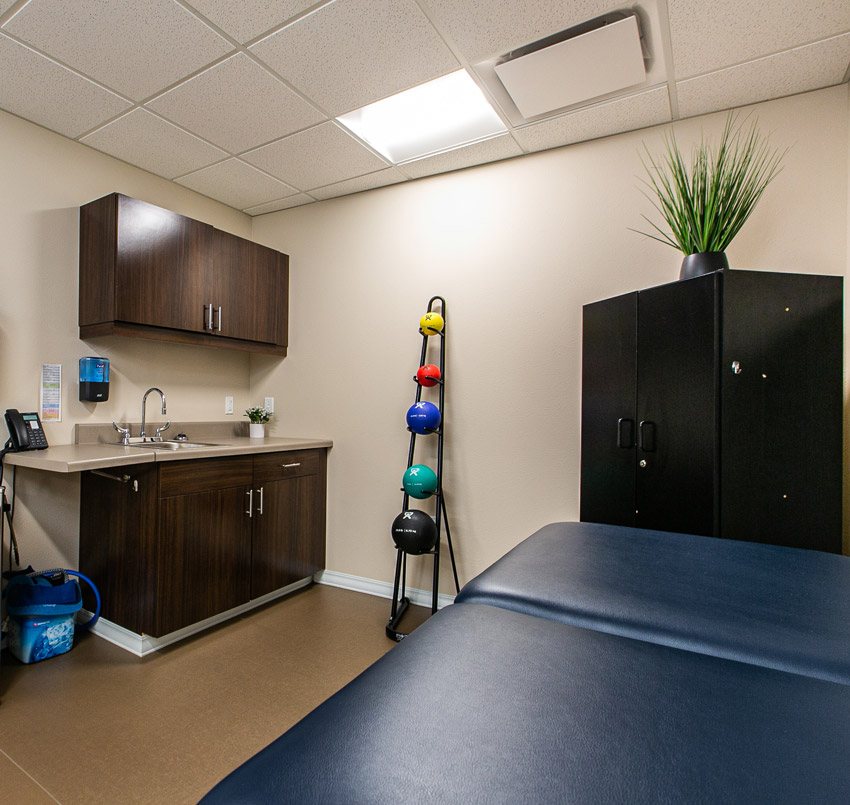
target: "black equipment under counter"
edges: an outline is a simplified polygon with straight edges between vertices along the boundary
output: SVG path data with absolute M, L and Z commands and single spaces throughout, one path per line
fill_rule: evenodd
M 727 270 L 619 296 L 583 306 L 581 520 L 842 552 L 843 277 Z

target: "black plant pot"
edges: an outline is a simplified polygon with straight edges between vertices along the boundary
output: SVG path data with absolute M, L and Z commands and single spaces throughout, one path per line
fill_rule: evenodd
M 723 269 L 729 269 L 729 264 L 725 252 L 721 251 L 716 251 L 712 252 L 703 252 L 686 255 L 683 260 L 680 271 L 679 279 L 688 279 Z

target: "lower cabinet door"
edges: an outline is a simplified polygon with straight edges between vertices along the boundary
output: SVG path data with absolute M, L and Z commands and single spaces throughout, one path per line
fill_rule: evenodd
M 252 520 L 248 513 L 250 487 L 244 486 L 168 497 L 160 499 L 159 546 L 157 589 L 156 636 L 169 633 L 247 602 L 250 597 L 251 531 Z
M 312 575 L 324 566 L 324 545 L 325 539 L 324 516 L 324 479 L 318 475 L 307 475 L 299 477 L 265 482 L 255 492 L 255 506 L 251 585 L 251 597 L 256 598 Z M 262 513 L 256 508 L 257 496 L 262 494 Z

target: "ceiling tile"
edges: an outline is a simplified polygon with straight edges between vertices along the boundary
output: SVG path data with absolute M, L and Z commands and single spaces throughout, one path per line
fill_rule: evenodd
M 316 0 L 238 0 L 191 0 L 191 5 L 205 17 L 239 42 L 245 43 L 283 23 L 314 5 Z
M 401 170 L 412 178 L 419 178 L 427 176 L 474 166 L 521 155 L 522 151 L 510 135 L 506 134 L 441 154 L 407 163 L 401 166 Z
M 0 73 L 5 80 L 0 81 L 0 108 L 69 137 L 77 137 L 130 107 L 128 102 L 5 36 L 0 33 Z M 6 80 L 13 76 L 26 77 L 26 80 Z
M 274 201 L 260 205 L 243 209 L 246 214 L 253 216 L 260 215 L 311 203 L 315 200 L 310 196 L 302 193 L 283 199 Z
M 227 153 L 210 145 L 146 110 L 137 108 L 80 140 L 85 144 L 151 172 L 169 179 L 194 171 L 226 158 Z
M 336 116 L 457 69 L 459 64 L 413 0 L 338 0 L 257 44 L 251 50 L 281 76 L 320 105 L 331 116 Z
M 375 171 L 387 166 L 386 162 L 373 154 L 333 122 L 329 122 L 290 136 L 243 155 L 244 160 L 303 190 L 310 190 Z
M 240 160 L 233 158 L 175 180 L 182 185 L 241 210 L 295 194 L 296 190 L 286 184 L 264 174 Z
M 141 100 L 212 62 L 233 49 L 227 41 L 173 0 L 146 0 L 140 3 L 121 0 L 32 0 L 5 25 L 4 29 L 97 81 L 135 100 Z
M 553 2 L 549 0 L 494 0 L 488 3 L 477 0 L 428 0 L 428 7 L 432 10 L 433 18 L 470 63 L 475 63 L 507 52 L 601 15 L 617 7 L 611 0 L 573 0 L 569 2 Z
M 522 147 L 529 151 L 537 151 L 668 122 L 672 119 L 667 88 L 664 86 L 601 104 L 515 130 L 513 134 Z
M 237 153 L 314 124 L 326 118 L 285 85 L 244 54 L 238 54 L 175 88 L 146 105 L 151 109 L 201 137 L 233 153 Z
M 407 177 L 398 169 L 393 167 L 316 189 L 310 191 L 311 195 L 317 199 L 322 200 L 386 186 L 404 181 Z
M 816 3 L 802 3 L 798 0 L 773 0 L 769 3 L 737 0 L 668 0 L 668 6 L 675 74 L 676 78 L 685 78 L 712 71 L 845 32 L 850 28 L 850 3 L 846 0 L 820 0 Z
M 722 110 L 770 99 L 782 97 L 836 84 L 843 82 L 850 58 L 850 33 L 824 41 L 677 83 L 678 104 L 680 116 L 685 117 Z

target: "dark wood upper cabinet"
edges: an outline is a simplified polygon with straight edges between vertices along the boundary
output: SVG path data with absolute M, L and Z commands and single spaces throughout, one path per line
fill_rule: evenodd
M 223 336 L 258 342 L 286 345 L 287 288 L 284 283 L 288 276 L 288 257 L 272 249 L 219 230 L 212 229 L 212 263 L 205 292 L 213 308 L 212 323 L 217 333 Z
M 286 355 L 288 319 L 288 256 L 279 252 L 154 205 L 115 193 L 84 205 L 80 211 L 80 275 L 79 320 L 81 338 L 120 335 L 224 347 Z

